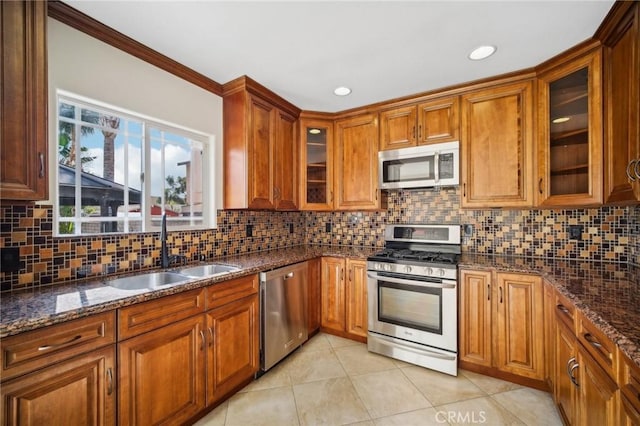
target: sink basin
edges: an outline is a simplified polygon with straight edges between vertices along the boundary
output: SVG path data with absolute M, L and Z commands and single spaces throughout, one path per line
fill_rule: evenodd
M 228 265 L 220 264 L 208 264 L 206 265 L 202 265 L 181 269 L 177 273 L 193 278 L 203 278 L 210 277 L 233 272 L 240 270 L 238 267 Z
M 156 272 L 146 274 L 114 279 L 107 282 L 108 285 L 117 289 L 126 290 L 155 289 L 163 287 L 187 282 L 191 280 L 191 278 L 174 272 Z

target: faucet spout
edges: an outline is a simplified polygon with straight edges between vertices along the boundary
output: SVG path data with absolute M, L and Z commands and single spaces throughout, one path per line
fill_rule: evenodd
M 161 268 L 168 268 L 170 264 L 170 260 L 168 252 L 167 241 L 166 217 L 166 213 L 165 212 L 162 217 L 161 230 Z

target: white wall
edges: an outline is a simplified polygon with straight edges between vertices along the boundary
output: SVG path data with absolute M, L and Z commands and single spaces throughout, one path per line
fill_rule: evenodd
M 60 89 L 148 116 L 212 135 L 215 161 L 214 187 L 216 192 L 215 206 L 222 206 L 222 98 L 124 52 L 72 28 L 52 18 L 48 18 L 48 73 L 49 95 L 49 141 L 55 141 L 49 144 L 50 198 L 53 199 L 56 193 L 56 181 L 55 176 L 57 156 L 56 113 L 56 90 Z

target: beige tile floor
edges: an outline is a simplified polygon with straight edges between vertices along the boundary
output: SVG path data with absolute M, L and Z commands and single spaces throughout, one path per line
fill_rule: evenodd
M 405 426 L 474 424 L 497 425 L 562 425 L 550 394 L 489 377 L 462 370 L 454 377 L 368 352 L 364 344 L 326 334 L 318 334 L 275 367 L 218 407 L 198 422 L 196 426 L 269 425 L 399 425 Z

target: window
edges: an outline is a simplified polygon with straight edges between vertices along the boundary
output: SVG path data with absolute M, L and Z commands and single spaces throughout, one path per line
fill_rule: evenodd
M 210 201 L 214 198 L 203 189 L 213 186 L 204 184 L 208 176 L 208 147 L 209 136 L 174 125 L 165 123 L 72 95 L 58 93 L 58 176 L 55 215 L 57 234 L 61 236 L 154 231 L 159 230 L 162 216 L 166 214 L 168 227 L 175 229 L 200 229 L 209 226 Z

